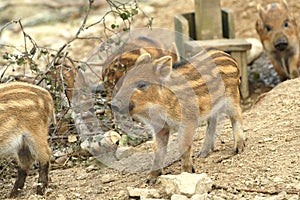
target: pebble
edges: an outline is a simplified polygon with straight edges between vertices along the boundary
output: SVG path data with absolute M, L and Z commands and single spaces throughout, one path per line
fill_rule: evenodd
M 115 177 L 111 176 L 113 175 L 108 174 L 104 174 L 101 178 L 101 182 L 104 184 L 112 182 L 116 180 Z
M 158 191 L 159 190 L 154 189 L 140 188 L 127 187 L 127 191 L 128 191 L 130 197 L 140 197 L 141 199 L 144 198 L 160 198 L 161 196 Z
M 279 183 L 285 181 L 283 179 L 277 176 L 273 179 L 274 182 Z

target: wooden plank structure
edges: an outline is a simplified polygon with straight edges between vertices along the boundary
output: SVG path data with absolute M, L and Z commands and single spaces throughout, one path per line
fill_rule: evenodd
M 237 61 L 239 65 L 241 80 L 241 84 L 240 89 L 242 97 L 245 98 L 249 96 L 247 61 L 247 50 L 251 49 L 251 44 L 243 39 L 235 39 L 235 33 L 234 18 L 232 10 L 221 8 L 220 0 L 195 0 L 195 12 L 176 15 L 174 18 L 175 30 L 181 34 L 176 34 L 175 38 L 179 54 L 184 57 L 189 57 L 194 55 L 200 51 L 204 47 L 216 47 L 231 54 Z

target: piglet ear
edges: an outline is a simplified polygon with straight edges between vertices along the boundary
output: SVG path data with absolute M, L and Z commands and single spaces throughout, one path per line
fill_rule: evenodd
M 262 4 L 258 4 L 257 6 L 257 10 L 260 18 L 263 19 L 265 15 L 266 11 L 265 10 L 261 5 Z
M 261 35 L 264 29 L 264 25 L 261 19 L 257 19 L 255 26 L 256 30 L 259 35 Z
M 287 9 L 285 10 L 289 10 L 288 5 L 286 1 L 287 0 L 281 0 L 281 4 Z
M 168 79 L 170 77 L 172 70 L 172 57 L 170 56 L 165 56 L 160 58 L 156 60 L 155 59 L 154 66 L 154 70 L 157 76 L 162 79 Z
M 148 53 L 144 48 L 140 48 L 139 51 L 140 51 L 140 55 L 142 55 Z
M 144 54 L 140 55 L 136 61 L 135 65 L 137 66 L 142 64 L 146 64 L 151 62 L 151 55 L 148 53 L 142 53 Z

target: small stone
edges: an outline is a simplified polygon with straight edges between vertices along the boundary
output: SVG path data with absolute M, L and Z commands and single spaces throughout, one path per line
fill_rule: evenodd
M 118 199 L 127 199 L 128 197 L 128 192 L 124 190 L 122 190 L 118 192 Z
M 109 183 L 115 181 L 115 177 L 113 177 L 113 176 L 109 174 L 106 174 L 101 177 L 101 182 L 104 184 Z
M 262 89 L 258 88 L 256 89 L 255 89 L 254 93 L 255 93 L 259 94 L 262 93 Z
M 288 200 L 299 200 L 299 196 L 298 195 L 294 195 L 290 197 L 289 196 Z
M 293 183 L 292 186 L 294 188 L 298 191 L 300 191 L 300 182 L 296 183 Z
M 68 136 L 68 141 L 69 143 L 73 143 L 77 141 L 77 135 L 73 134 L 72 134 Z
M 213 198 L 211 199 L 216 200 L 226 200 L 222 197 L 218 196 L 213 196 Z
M 184 172 L 179 175 L 163 175 L 159 177 L 160 182 L 161 181 L 163 188 L 164 188 L 167 195 L 178 194 L 184 195 L 188 197 L 191 197 L 196 194 L 204 194 L 208 192 L 212 189 L 212 180 L 205 173 L 199 174 L 192 174 L 185 172 Z
M 62 194 L 58 194 L 55 200 L 66 200 L 66 196 L 65 198 Z
M 109 130 L 111 131 L 106 132 L 104 135 L 104 137 L 102 141 L 101 139 L 101 144 L 103 143 L 107 143 L 111 145 L 112 147 L 115 143 L 116 145 L 118 141 L 119 142 L 121 138 L 121 136 L 115 131 Z
M 135 152 L 133 147 L 125 147 L 121 146 L 117 148 L 116 153 L 116 155 L 115 153 L 117 159 L 120 160 L 121 160 L 130 156 Z
M 67 155 L 63 155 L 65 156 L 62 156 L 56 159 L 55 162 L 56 163 L 60 165 L 66 164 L 64 163 L 68 160 L 68 156 Z
M 271 182 L 267 179 L 265 178 L 264 177 L 261 181 L 260 185 L 262 186 L 267 185 Z
M 255 60 L 261 55 L 263 51 L 263 47 L 261 43 L 258 39 L 254 38 L 246 38 L 247 42 L 251 43 L 251 48 L 248 52 L 247 50 L 247 62 L 248 64 L 252 63 Z
M 127 191 L 128 191 L 130 197 L 140 197 L 141 199 L 144 198 L 159 198 L 161 196 L 157 190 L 155 189 L 136 188 L 131 187 L 127 187 Z
M 88 176 L 88 174 L 84 173 L 82 174 L 81 174 L 75 178 L 77 179 L 75 180 L 83 180 L 87 178 Z
M 273 180 L 276 184 L 277 183 L 283 182 L 283 179 L 279 177 L 276 176 Z
M 196 194 L 191 197 L 190 200 L 206 200 L 208 195 L 207 193 L 203 194 Z
M 141 197 L 140 200 L 167 200 L 167 199 L 153 198 L 147 198 Z
M 264 142 L 268 142 L 273 141 L 273 138 L 266 138 L 265 137 Z
M 105 109 L 101 108 L 102 109 L 96 109 L 95 111 L 95 115 L 103 115 L 105 113 Z
M 187 197 L 183 195 L 175 194 L 171 196 L 171 200 L 188 200 L 188 197 Z
M 74 193 L 74 197 L 75 195 L 78 199 L 81 195 L 80 193 Z
M 129 141 L 128 135 L 122 135 L 120 141 L 120 146 L 128 146 L 128 139 Z
M 98 167 L 94 165 L 91 165 L 86 168 L 86 172 L 90 172 L 93 171 L 98 170 Z

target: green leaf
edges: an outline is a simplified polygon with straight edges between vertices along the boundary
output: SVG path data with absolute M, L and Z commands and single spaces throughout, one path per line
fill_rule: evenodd
M 120 16 L 123 20 L 127 20 L 129 17 L 127 13 L 121 13 Z

